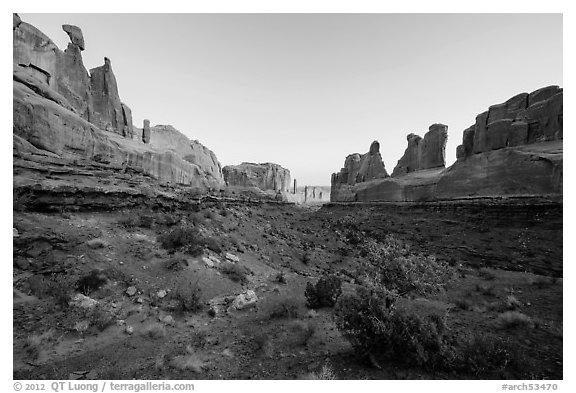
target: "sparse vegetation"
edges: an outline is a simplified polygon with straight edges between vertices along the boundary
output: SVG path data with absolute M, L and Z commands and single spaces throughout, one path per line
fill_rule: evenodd
M 533 328 L 534 324 L 533 320 L 527 315 L 517 311 L 508 311 L 501 314 L 497 316 L 496 322 L 497 326 L 503 329 L 509 329 L 521 327 L 526 328 Z
M 183 278 L 178 283 L 175 289 L 170 294 L 172 299 L 176 300 L 176 311 L 181 312 L 194 312 L 199 310 L 203 307 L 202 300 L 202 291 L 198 284 L 198 280 L 193 281 Z
M 298 302 L 293 299 L 287 298 L 282 298 L 272 304 L 269 313 L 269 319 L 290 318 L 297 318 L 299 315 L 299 306 Z
M 316 326 L 313 322 L 309 321 L 294 320 L 288 325 L 288 329 L 291 334 L 290 342 L 297 346 L 307 346 L 309 341 L 314 334 L 316 330 Z
M 480 268 L 478 272 L 479 276 L 485 279 L 486 280 L 494 280 L 496 277 L 495 273 L 491 270 L 487 268 Z
M 102 287 L 108 280 L 105 274 L 101 270 L 95 269 L 83 276 L 77 281 L 76 285 L 76 289 L 85 295 L 88 295 L 94 291 Z
M 166 329 L 163 324 L 157 323 L 153 323 L 149 325 L 141 332 L 148 337 L 153 339 L 157 339 L 164 338 L 166 335 Z
M 307 300 L 306 305 L 309 308 L 333 307 L 335 305 L 338 298 L 342 292 L 342 283 L 339 277 L 332 275 L 323 275 L 315 285 L 308 282 L 306 287 L 305 294 Z
M 222 250 L 214 239 L 204 237 L 195 227 L 187 226 L 180 226 L 157 237 L 162 247 L 172 253 L 179 251 L 195 256 L 201 255 L 205 247 L 212 249 L 216 252 L 221 252 Z
M 57 305 L 63 307 L 67 307 L 70 299 L 72 284 L 70 278 L 64 275 L 53 274 L 48 277 L 41 275 L 34 275 L 28 279 L 28 283 L 31 293 L 39 298 L 52 297 Z
M 307 380 L 333 380 L 337 379 L 334 371 L 331 366 L 330 366 L 326 364 L 322 366 L 322 368 L 317 372 L 312 372 L 305 375 L 302 379 Z
M 246 283 L 248 280 L 247 275 L 249 274 L 249 270 L 243 266 L 239 265 L 235 263 L 223 263 L 220 268 L 221 272 L 225 274 L 229 278 L 233 281 L 242 284 Z

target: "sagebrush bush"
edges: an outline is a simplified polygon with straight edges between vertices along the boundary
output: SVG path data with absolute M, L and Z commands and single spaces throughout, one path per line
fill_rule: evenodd
M 193 256 L 198 256 L 202 254 L 204 247 L 208 246 L 212 247 L 214 243 L 211 239 L 205 238 L 196 228 L 189 226 L 179 226 L 172 230 L 163 234 L 159 235 L 157 239 L 160 243 L 162 247 L 172 253 L 179 251 L 187 253 Z
M 248 280 L 247 276 L 249 272 L 247 268 L 234 263 L 223 263 L 220 268 L 221 272 L 225 274 L 229 278 L 233 281 L 243 284 L 247 282 Z
M 395 290 L 401 295 L 416 293 L 422 295 L 437 292 L 446 287 L 455 274 L 455 269 L 446 262 L 437 259 L 433 256 L 428 256 L 412 253 L 407 245 L 391 235 L 387 235 L 382 243 L 370 238 L 362 246 L 366 260 L 364 264 L 357 269 L 357 280 L 363 283 L 368 280 L 374 286 L 384 287 L 390 290 Z
M 270 319 L 291 318 L 297 318 L 299 315 L 299 305 L 297 301 L 293 299 L 289 298 L 285 298 L 277 301 L 270 306 L 269 317 Z
M 49 278 L 41 275 L 34 275 L 27 280 L 32 294 L 41 298 L 48 297 L 52 297 L 58 306 L 67 307 L 71 297 L 71 291 L 74 286 L 69 276 L 56 274 L 52 274 Z
M 454 369 L 461 372 L 470 373 L 479 376 L 484 376 L 491 373 L 502 372 L 507 369 L 519 372 L 522 376 L 527 370 L 527 361 L 516 345 L 497 337 L 485 334 L 480 334 L 465 338 L 459 341 L 458 346 L 459 349 L 457 359 L 454 363 Z
M 522 327 L 533 328 L 534 324 L 533 320 L 527 315 L 517 311 L 508 311 L 499 315 L 496 320 L 496 324 L 503 329 L 509 329 L 518 327 Z
M 186 279 L 181 279 L 174 290 L 170 293 L 170 297 L 176 301 L 176 312 L 185 312 L 189 311 L 192 312 L 200 310 L 202 307 L 202 291 L 198 284 L 198 279 L 194 282 Z
M 92 292 L 102 287 L 108 280 L 106 276 L 102 270 L 94 269 L 79 279 L 76 284 L 76 289 L 84 295 L 88 295 Z
M 480 268 L 478 271 L 479 276 L 487 280 L 494 280 L 496 277 L 495 273 L 487 268 L 483 267 L 484 268 Z
M 404 310 L 399 310 L 394 306 L 399 295 L 394 291 L 389 291 L 384 288 L 378 290 L 360 287 L 356 294 L 341 297 L 337 304 L 335 311 L 336 326 L 357 352 L 362 355 L 381 360 L 391 359 L 410 365 L 425 366 L 429 368 L 437 368 L 444 367 L 454 356 L 443 317 L 436 315 L 421 316 Z
M 339 277 L 332 275 L 323 275 L 315 285 L 309 282 L 307 284 L 305 291 L 305 295 L 307 300 L 306 305 L 309 308 L 333 307 L 335 305 L 338 298 L 342 292 L 342 282 Z

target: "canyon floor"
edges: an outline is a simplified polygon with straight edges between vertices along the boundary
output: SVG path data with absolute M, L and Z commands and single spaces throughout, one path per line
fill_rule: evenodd
M 111 211 L 31 211 L 23 209 L 14 210 L 13 331 L 14 379 L 290 379 L 315 378 L 328 368 L 335 379 L 447 379 L 504 378 L 563 379 L 563 355 L 562 204 L 515 202 L 512 207 L 502 202 L 416 204 L 330 205 L 310 207 L 279 203 L 211 200 L 186 209 L 129 208 Z M 432 255 L 454 267 L 456 274 L 443 291 L 425 297 L 411 296 L 402 299 L 404 306 L 416 312 L 442 312 L 451 331 L 461 335 L 491 334 L 517 349 L 525 367 L 489 370 L 481 374 L 403 365 L 393 362 L 374 364 L 357 355 L 336 327 L 331 307 L 312 310 L 306 307 L 305 288 L 327 272 L 342 278 L 344 294 L 355 290 L 355 268 L 362 259 L 361 245 L 367 238 L 379 242 L 389 234 L 407 244 L 416 253 Z M 196 228 L 208 241 L 201 250 L 171 252 L 165 241 L 167 234 L 184 225 Z M 511 307 L 529 317 L 531 323 L 502 327 L 498 322 L 511 296 L 515 299 Z M 258 299 L 256 306 L 236 310 L 229 301 L 247 290 L 253 290 Z M 192 311 L 178 306 L 178 296 L 183 293 L 200 298 Z

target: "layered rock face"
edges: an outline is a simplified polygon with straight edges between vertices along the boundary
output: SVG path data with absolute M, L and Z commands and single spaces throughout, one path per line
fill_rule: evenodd
M 226 166 L 221 169 L 227 186 L 256 187 L 264 191 L 269 190 L 284 192 L 288 192 L 291 184 L 290 175 L 290 171 L 277 164 L 271 163 L 260 163 L 260 164 L 244 162 L 239 165 L 231 166 Z
M 90 70 L 90 82 L 93 105 L 94 113 L 94 118 L 90 120 L 100 128 L 105 130 L 124 134 L 124 125 L 125 127 L 124 113 L 118 91 L 116 79 L 112 70 L 111 63 L 108 58 L 104 58 L 104 65 Z
M 448 134 L 447 131 L 448 127 L 442 124 L 434 124 L 429 127 L 429 131 L 425 134 L 424 138 L 414 134 L 407 135 L 408 146 L 403 156 L 398 162 L 392 173 L 393 178 L 415 171 L 433 168 L 445 167 L 445 148 Z
M 346 178 L 347 169 L 332 175 L 331 201 L 425 201 L 482 197 L 519 196 L 538 196 L 563 195 L 563 90 L 557 86 L 549 86 L 530 93 L 519 94 L 501 104 L 493 105 L 485 112 L 476 117 L 476 123 L 463 132 L 462 144 L 457 149 L 457 160 L 451 167 L 444 169 L 446 134 L 447 127 L 439 124 L 432 125 L 423 139 L 414 134 L 408 135 L 408 148 L 396 167 L 391 178 L 373 179 L 360 182 Z
M 371 145 L 368 153 L 362 154 L 355 153 L 346 157 L 344 166 L 339 173 L 334 173 L 332 176 L 331 183 L 333 187 L 342 184 L 354 185 L 354 184 L 379 178 L 384 178 L 389 176 L 386 170 L 379 150 L 380 146 L 378 141 L 374 141 Z
M 190 148 L 187 152 L 188 158 L 165 146 L 154 146 L 133 139 L 132 111 L 119 100 L 116 80 L 111 69 L 110 61 L 106 59 L 104 66 L 93 69 L 91 78 L 83 65 L 81 52 L 84 48 L 84 39 L 79 28 L 68 25 L 63 26 L 71 40 L 65 52 L 60 51 L 48 37 L 31 25 L 24 22 L 15 14 L 13 33 L 13 103 L 14 167 L 45 171 L 52 165 L 56 167 L 60 166 L 83 167 L 94 165 L 106 166 L 106 170 L 119 172 L 134 171 L 153 178 L 160 182 L 205 188 L 220 187 L 224 184 L 215 155 L 203 147 Z M 69 169 L 74 172 L 90 176 L 89 172 L 77 169 Z M 74 182 L 81 181 L 77 177 Z
M 508 147 L 518 146 L 540 142 L 559 140 L 563 139 L 563 90 L 557 86 L 548 86 L 530 93 L 523 93 L 515 96 L 501 104 L 491 106 L 489 110 L 477 116 L 475 124 L 464 131 L 463 142 L 457 149 L 457 158 L 461 159 L 477 154 Z
M 82 62 L 81 52 L 84 48 L 84 44 L 82 34 L 79 28 L 65 24 L 68 33 L 72 40 L 64 52 L 57 48 L 53 41 L 33 26 L 20 20 L 17 14 L 14 18 L 13 41 L 13 62 L 28 74 L 64 97 L 70 104 L 75 112 L 85 119 L 90 121 L 92 108 L 90 89 L 90 78 Z
M 170 125 L 157 125 L 150 128 L 150 145 L 159 149 L 171 150 L 187 161 L 200 167 L 214 178 L 223 181 L 222 168 L 214 152 L 196 140 L 192 141 L 177 129 Z

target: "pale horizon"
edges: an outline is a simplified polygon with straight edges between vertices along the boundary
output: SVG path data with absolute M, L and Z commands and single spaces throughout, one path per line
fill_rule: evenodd
M 35 26 L 51 38 L 62 51 L 70 41 L 60 25 L 71 24 L 82 28 L 86 45 L 82 60 L 88 70 L 103 64 L 103 57 L 110 58 L 122 101 L 131 107 L 135 126 L 141 127 L 143 118 L 150 119 L 152 125 L 169 124 L 213 150 L 222 166 L 250 162 L 274 162 L 290 170 L 299 185 L 329 186 L 331 174 L 340 170 L 347 154 L 367 152 L 371 142 L 378 139 L 386 169 L 390 174 L 407 146 L 406 136 L 411 132 L 423 136 L 432 123 L 448 124 L 447 167 L 455 161 L 455 149 L 461 142 L 463 130 L 474 123 L 476 115 L 517 94 L 550 85 L 562 85 L 562 14 L 23 14 L 22 20 Z

